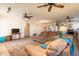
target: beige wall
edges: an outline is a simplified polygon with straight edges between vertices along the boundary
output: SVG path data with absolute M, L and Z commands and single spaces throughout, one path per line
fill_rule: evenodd
M 44 30 L 42 24 L 41 25 L 38 21 L 38 23 L 30 23 L 30 36 L 31 36 L 36 33 L 37 35 Z
M 26 20 L 28 19 L 23 19 L 18 17 L 14 17 L 13 15 L 13 17 L 11 16 L 7 17 L 9 16 L 3 16 L 5 17 L 1 17 L 0 20 L 0 36 L 4 36 L 11 35 L 11 29 L 14 28 L 19 28 L 20 29 L 21 37 L 24 37 L 25 33 L 25 29 L 26 31 L 30 31 L 30 33 L 31 37 L 34 33 L 40 34 L 39 33 L 43 31 L 42 25 L 38 23 L 37 24 L 35 23 L 30 23 L 30 30 L 26 29 L 25 28 L 27 21 Z
M 22 19 L 17 18 L 15 17 L 11 17 L 5 16 L 1 18 L 0 19 L 0 36 L 6 36 L 11 34 L 11 29 L 14 28 L 19 28 L 21 33 L 22 37 L 24 36 L 24 29 L 25 21 Z

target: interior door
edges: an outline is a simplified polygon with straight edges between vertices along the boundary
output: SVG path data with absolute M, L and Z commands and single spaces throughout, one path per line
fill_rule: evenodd
M 26 23 L 24 28 L 24 32 L 25 34 L 24 35 L 25 37 L 30 36 L 30 24 L 28 23 Z

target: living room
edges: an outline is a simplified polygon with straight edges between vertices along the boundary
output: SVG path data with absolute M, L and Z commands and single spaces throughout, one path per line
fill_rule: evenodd
M 12 45 L 13 43 L 14 47 L 14 48 L 11 49 L 15 49 L 16 44 L 20 46 L 22 44 L 24 44 L 24 47 L 27 43 L 29 45 L 25 47 L 27 48 L 26 49 L 29 53 L 30 54 L 26 53 L 21 55 L 25 55 L 36 56 L 38 55 L 41 56 L 45 56 L 54 55 L 54 52 L 51 53 L 53 54 L 47 54 L 49 55 L 44 54 L 46 53 L 45 47 L 46 48 L 49 43 L 53 41 L 56 43 L 57 42 L 59 41 L 56 41 L 56 42 L 53 40 L 60 38 L 58 39 L 62 38 L 62 39 L 66 37 L 66 38 L 70 38 L 71 40 L 72 34 L 76 37 L 75 35 L 77 34 L 77 40 L 74 40 L 74 42 L 77 42 L 73 44 L 78 48 L 74 48 L 75 50 L 74 56 L 75 55 L 79 55 L 78 51 L 79 37 L 78 39 L 79 19 L 78 21 L 79 17 L 79 3 L 44 3 L 46 4 L 42 3 L 0 3 L 0 43 L 7 46 L 7 43 L 10 47 L 10 43 Z M 17 56 L 21 54 L 22 53 L 16 53 L 17 51 L 13 54 L 12 50 L 8 53 L 9 52 L 4 53 L 0 52 L 1 53 L 3 53 L 0 55 L 17 55 Z M 71 56 L 69 55 L 73 55 L 73 53 L 71 54 L 70 50 L 67 50 L 70 48 L 68 48 L 64 50 L 67 54 L 64 53 L 64 55 Z M 36 48 L 35 53 L 36 54 L 33 54 L 34 50 L 31 48 Z M 59 51 L 58 53 L 57 51 L 56 56 L 60 55 Z M 41 47 L 39 48 L 35 47 L 34 46 L 39 46 Z M 33 46 L 31 45 L 30 44 L 30 43 L 35 45 Z M 30 42 L 29 42 L 29 40 L 34 40 Z M 42 52 L 36 50 L 40 50 L 41 48 L 41 50 Z M 69 36 L 66 34 L 70 34 Z M 61 48 L 60 46 L 58 49 Z M 45 49 L 42 50 L 42 48 L 43 48 Z M 3 52 L 6 51 L 5 49 Z M 55 46 L 54 43 L 53 46 Z M 76 34 L 73 34 L 74 33 Z M 4 46 L 3 47 L 4 49 Z M 33 50 L 30 50 L 31 49 Z

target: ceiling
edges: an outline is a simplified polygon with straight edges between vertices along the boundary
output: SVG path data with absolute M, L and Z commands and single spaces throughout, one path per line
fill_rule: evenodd
M 0 4 L 0 17 L 4 15 L 13 16 L 21 18 L 23 13 L 27 12 L 29 16 L 30 15 L 33 15 L 34 16 L 32 20 L 36 21 L 45 20 L 50 22 L 51 20 L 52 22 L 56 20 L 65 19 L 66 15 L 67 16 L 73 17 L 72 16 L 74 17 L 79 16 L 79 3 L 60 3 L 65 6 L 63 7 L 65 8 L 58 8 L 53 6 L 51 12 L 48 12 L 48 7 L 37 8 L 37 6 L 42 5 L 44 4 L 42 3 L 15 3 L 17 4 L 13 3 L 3 3 L 5 4 L 1 3 Z M 11 7 L 12 9 L 11 13 L 9 14 L 6 13 L 8 7 Z

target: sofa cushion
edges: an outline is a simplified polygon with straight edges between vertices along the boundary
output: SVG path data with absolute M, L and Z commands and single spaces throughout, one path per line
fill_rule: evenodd
M 46 36 L 46 38 L 49 34 L 49 32 L 47 31 L 43 31 L 45 32 L 42 32 L 38 35 L 41 36 Z
M 48 50 L 52 50 L 52 52 L 55 51 L 56 52 L 55 55 L 59 55 L 66 46 L 67 44 L 64 40 L 60 39 L 59 39 L 52 41 L 48 46 Z M 52 53 L 51 55 L 53 55 Z M 48 52 L 48 51 L 47 50 L 47 52 Z M 49 52 L 49 54 L 50 54 L 50 53 Z
M 58 36 L 58 32 L 49 32 L 49 35 L 47 35 L 51 37 L 52 36 Z
M 39 46 L 29 45 L 24 46 L 26 47 L 26 51 L 27 50 L 29 55 L 34 56 L 46 56 L 46 49 L 40 48 Z
M 13 47 L 8 47 L 8 50 L 11 56 L 28 56 L 28 54 L 24 47 L 22 46 L 11 46 Z
M 40 44 L 40 47 L 46 49 L 47 48 L 47 44 Z
M 53 49 L 47 49 L 46 54 L 48 56 L 55 56 L 57 50 L 55 49 L 51 50 Z
M 8 51 L 8 50 L 4 44 L 0 44 L 0 56 L 10 56 L 9 52 Z

